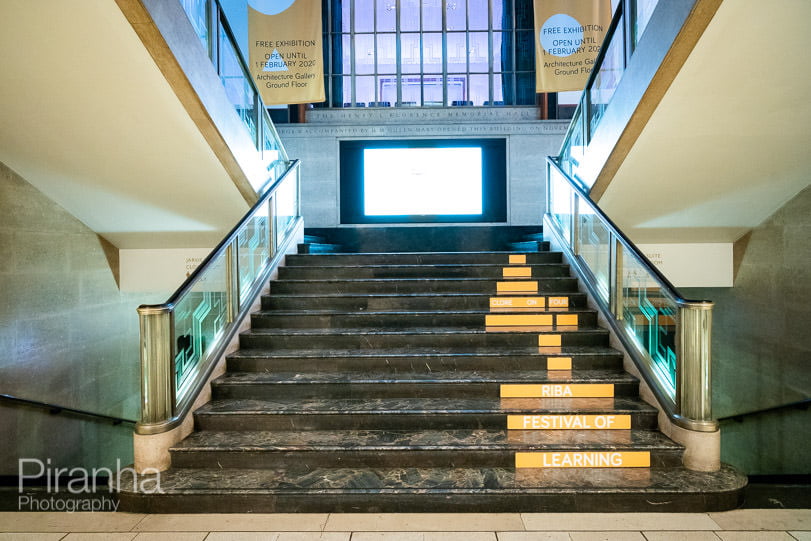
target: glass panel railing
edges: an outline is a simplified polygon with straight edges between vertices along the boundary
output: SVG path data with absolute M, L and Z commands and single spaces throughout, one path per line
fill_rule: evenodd
M 577 227 L 577 244 L 578 252 L 591 273 L 601 300 L 607 304 L 609 300 L 610 258 L 610 230 L 606 227 L 588 204 L 580 201 L 581 197 L 577 195 L 578 220 Z
M 712 431 L 717 430 L 717 422 L 712 419 L 711 404 L 711 302 L 686 300 L 676 290 L 589 197 L 582 185 L 567 175 L 559 165 L 557 158 L 548 158 L 547 163 L 547 221 L 559 243 L 570 254 L 573 265 L 584 279 L 597 304 L 637 365 L 662 406 L 676 423 L 691 430 Z
M 625 69 L 625 43 L 623 39 L 607 39 L 604 45 L 602 60 L 595 69 L 597 73 L 592 77 L 585 93 L 589 105 L 588 109 L 589 134 L 595 132 L 614 94 Z M 622 29 L 624 22 L 622 15 L 618 13 L 614 24 Z M 616 32 L 615 37 L 622 38 L 622 32 Z
M 633 16 L 632 20 L 633 44 L 634 49 L 638 44 L 657 5 L 660 0 L 634 0 Z
M 206 381 L 216 362 L 273 270 L 277 267 L 291 242 L 301 217 L 298 193 L 300 180 L 299 161 L 294 161 L 280 179 L 270 185 L 257 203 L 176 292 L 164 304 L 139 306 L 141 334 L 141 415 L 137 430 L 143 434 L 164 432 L 176 426 L 189 411 L 191 404 Z
M 220 52 L 219 75 L 228 97 L 240 118 L 248 130 L 253 141 L 257 141 L 257 131 L 258 121 L 256 107 L 257 93 L 254 89 L 250 77 L 240 61 L 240 57 L 235 45 L 224 28 L 220 28 L 218 47 Z

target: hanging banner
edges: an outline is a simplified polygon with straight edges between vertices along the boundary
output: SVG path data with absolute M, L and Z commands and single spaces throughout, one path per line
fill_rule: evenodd
M 583 90 L 612 19 L 611 0 L 534 0 L 536 51 L 536 93 Z
M 321 0 L 249 0 L 248 19 L 250 61 L 252 74 L 266 105 L 275 105 L 323 102 L 325 98 L 323 76 Z

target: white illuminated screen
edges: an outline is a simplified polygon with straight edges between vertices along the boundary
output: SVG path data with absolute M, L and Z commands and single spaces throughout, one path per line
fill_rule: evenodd
M 447 147 L 443 148 L 402 148 L 364 149 L 364 214 L 368 216 L 411 215 L 481 215 L 483 211 L 482 162 L 482 149 L 478 147 Z

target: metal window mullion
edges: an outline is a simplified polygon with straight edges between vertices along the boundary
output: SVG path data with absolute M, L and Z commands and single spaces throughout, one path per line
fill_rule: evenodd
M 493 31 L 493 22 L 492 18 L 493 8 L 493 0 L 488 0 L 487 6 L 488 12 L 487 16 L 488 18 L 488 98 L 492 107 L 494 103 L 495 92 L 494 87 L 495 82 L 494 77 L 494 54 Z
M 441 28 L 442 60 L 442 77 L 443 99 L 443 106 L 448 106 L 448 59 L 447 36 L 447 0 L 441 0 Z
M 351 92 L 350 101 L 353 105 L 357 105 L 356 84 L 356 56 L 355 33 L 355 0 L 350 0 L 350 27 L 349 31 L 350 39 L 350 72 Z
M 425 105 L 425 79 L 424 56 L 424 48 L 425 44 L 424 37 L 424 26 L 422 2 L 419 9 L 419 29 L 420 51 L 420 103 L 423 108 Z
M 377 26 L 377 0 L 372 0 L 373 4 L 373 27 L 372 31 L 373 55 L 373 68 L 374 94 L 375 102 L 381 102 L 383 98 L 379 95 L 378 88 L 379 77 L 378 70 L 378 48 L 377 39 L 378 35 Z
M 333 63 L 334 49 L 333 45 L 334 35 L 334 24 L 332 10 L 332 0 L 327 0 L 327 15 L 326 19 L 327 23 L 327 30 L 326 34 L 327 44 L 327 58 L 325 63 L 326 71 L 327 102 L 326 106 L 329 108 L 333 107 L 334 101 L 334 67 Z
M 511 4 L 511 37 L 513 53 L 511 56 L 511 77 L 513 81 L 512 87 L 513 91 L 513 105 L 518 105 L 517 65 L 517 56 L 518 52 L 517 41 L 517 24 L 516 5 L 515 0 L 509 0 Z
M 396 0 L 395 5 L 395 56 L 396 64 L 396 106 L 402 106 L 402 56 L 401 33 L 401 0 Z

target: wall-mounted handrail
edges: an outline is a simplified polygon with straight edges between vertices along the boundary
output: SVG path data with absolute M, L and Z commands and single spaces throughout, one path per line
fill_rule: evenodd
M 779 411 L 791 409 L 808 409 L 811 405 L 811 398 L 805 398 L 805 399 L 772 407 L 749 411 L 718 418 L 719 423 L 730 421 L 743 422 L 745 418 L 772 413 Z
M 259 200 L 164 304 L 143 305 L 138 308 L 141 330 L 141 416 L 135 430 L 141 434 L 154 434 L 168 431 L 177 426 L 188 414 L 194 401 L 215 367 L 215 360 L 219 358 L 272 272 L 280 265 L 301 219 L 300 206 L 300 161 L 294 160 L 283 175 L 272 183 Z
M 675 424 L 690 430 L 708 432 L 716 431 L 719 423 L 712 418 L 711 397 L 711 326 L 713 305 L 711 301 L 686 299 L 677 290 L 589 196 L 585 188 L 562 169 L 556 157 L 548 157 L 547 162 L 547 217 L 552 226 L 552 232 L 570 257 L 574 267 L 582 277 L 599 307 L 639 369 L 661 406 Z
M 58 414 L 65 413 L 73 415 L 92 418 L 93 420 L 109 422 L 114 425 L 127 424 L 136 424 L 135 420 L 118 417 L 54 404 L 26 399 L 3 393 L 0 393 L 0 400 L 16 404 L 48 410 L 50 414 Z

